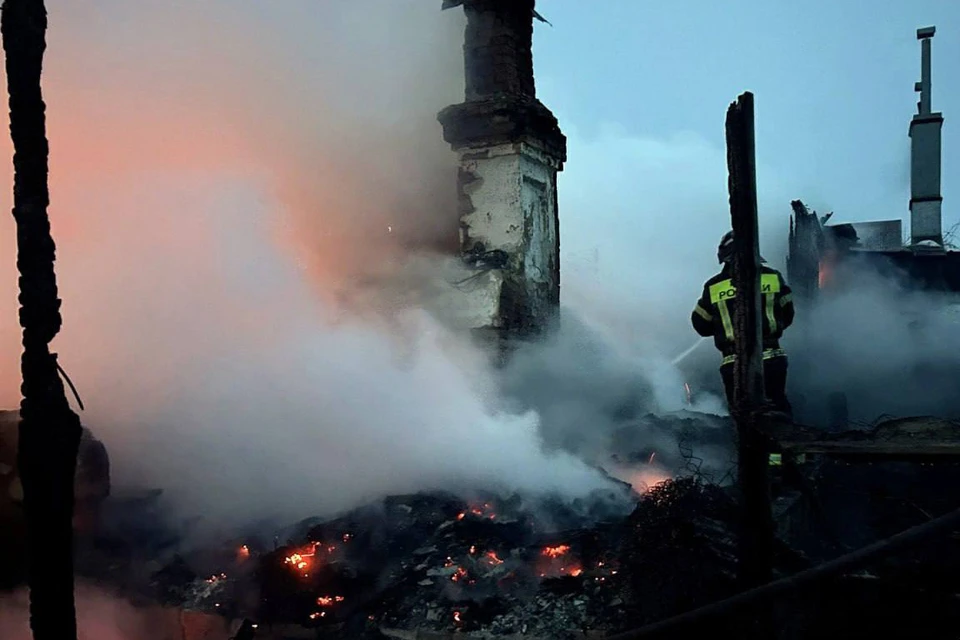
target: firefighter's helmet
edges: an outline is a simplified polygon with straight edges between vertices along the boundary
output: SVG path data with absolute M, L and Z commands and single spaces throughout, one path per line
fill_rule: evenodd
M 717 255 L 719 263 L 723 264 L 729 262 L 733 258 L 734 240 L 733 231 L 729 231 L 722 238 L 719 245 Z
M 718 259 L 719 263 L 724 264 L 732 261 L 734 250 L 734 238 L 733 231 L 728 231 L 723 237 L 718 248 Z M 765 264 L 766 261 L 761 254 L 759 258 L 760 263 Z

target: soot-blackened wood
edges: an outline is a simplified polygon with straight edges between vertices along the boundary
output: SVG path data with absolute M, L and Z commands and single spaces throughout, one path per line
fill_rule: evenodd
M 22 377 L 18 461 L 23 490 L 23 503 L 29 538 L 30 623 L 35 640 L 68 640 L 77 638 L 74 598 L 72 522 L 76 463 L 81 431 L 80 420 L 68 405 L 55 357 L 48 346 L 61 327 L 60 303 L 54 269 L 55 245 L 51 235 L 48 214 L 48 146 L 45 127 L 45 105 L 42 98 L 41 77 L 47 22 L 46 10 L 42 0 L 5 0 L 0 15 L 0 36 L 3 41 L 10 107 L 10 130 L 14 151 L 14 215 L 17 231 L 20 313 L 23 350 L 21 360 Z
M 735 333 L 736 361 L 734 365 L 734 398 L 732 413 L 737 426 L 738 442 L 738 476 L 743 498 L 743 521 L 740 536 L 740 576 L 744 589 L 768 582 L 772 574 L 773 540 L 774 532 L 770 500 L 768 470 L 768 447 L 758 428 L 759 414 L 764 402 L 762 355 L 760 268 L 756 183 L 753 94 L 746 92 L 730 105 L 726 118 L 726 131 L 731 219 L 734 236 L 733 280 L 737 293 L 735 300 L 733 324 Z

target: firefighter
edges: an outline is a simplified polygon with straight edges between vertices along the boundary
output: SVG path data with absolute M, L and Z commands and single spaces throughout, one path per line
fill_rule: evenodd
M 715 345 L 723 357 L 720 371 L 724 383 L 728 405 L 733 406 L 733 364 L 735 360 L 732 301 L 737 294 L 732 282 L 733 236 L 732 231 L 725 234 L 718 248 L 718 260 L 722 267 L 721 271 L 704 284 L 703 292 L 691 316 L 691 321 L 698 334 L 705 337 L 713 337 Z M 779 342 L 784 330 L 792 324 L 794 317 L 794 308 L 790 289 L 782 275 L 776 270 L 769 267 L 761 257 L 761 274 L 763 358 L 763 368 L 766 398 L 776 410 L 791 415 L 792 410 L 786 395 L 787 357 Z

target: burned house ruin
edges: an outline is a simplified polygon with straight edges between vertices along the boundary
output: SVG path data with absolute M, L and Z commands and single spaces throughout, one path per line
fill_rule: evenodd
M 944 120 L 943 113 L 932 111 L 932 42 L 936 27 L 917 29 L 917 36 L 922 48 L 921 79 L 914 88 L 920 95 L 916 112 L 911 119 L 908 132 L 911 140 L 909 213 L 910 217 L 910 236 L 905 242 L 902 235 L 902 223 L 900 219 L 827 225 L 832 213 L 822 216 L 809 211 L 799 199 L 792 203 L 788 268 L 790 281 L 802 299 L 813 300 L 819 291 L 828 291 L 834 283 L 832 277 L 837 266 L 845 259 L 857 257 L 869 262 L 877 269 L 887 273 L 894 269 L 902 271 L 909 279 L 927 289 L 949 292 L 960 292 L 960 253 L 949 249 L 949 238 L 944 236 L 942 225 L 941 162 L 941 132 Z
M 458 183 L 461 256 L 477 272 L 465 286 L 470 314 L 466 327 L 477 334 L 498 339 L 520 338 L 538 333 L 557 316 L 560 293 L 560 262 L 557 176 L 566 158 L 566 141 L 553 114 L 536 98 L 532 54 L 533 22 L 541 17 L 535 12 L 535 0 L 444 0 L 443 9 L 463 6 L 467 19 L 464 47 L 465 102 L 442 109 L 438 117 L 445 138 L 459 158 Z
M 721 462 L 735 450 L 734 431 L 727 417 L 683 412 L 671 415 L 625 416 L 610 440 L 611 457 L 646 483 L 616 481 L 578 500 L 477 491 L 471 496 L 434 492 L 392 496 L 328 518 L 310 518 L 282 529 L 240 531 L 199 549 L 183 545 L 162 514 L 160 491 L 110 496 L 108 465 L 100 446 L 83 456 L 77 504 L 97 512 L 97 525 L 80 529 L 77 573 L 129 599 L 150 603 L 155 631 L 168 625 L 171 640 L 331 638 L 345 639 L 564 638 L 641 638 L 633 630 L 739 594 L 738 520 L 742 499 L 722 468 L 714 477 L 700 456 L 708 447 Z M 536 99 L 531 50 L 535 0 L 444 0 L 443 8 L 463 7 L 467 17 L 464 51 L 466 78 L 465 102 L 444 109 L 438 117 L 459 161 L 461 256 L 474 274 L 458 284 L 466 294 L 469 329 L 498 344 L 540 333 L 557 315 L 560 292 L 557 178 L 565 160 L 565 140 L 551 112 Z M 954 442 L 957 424 L 927 417 L 887 422 L 871 432 L 856 430 L 831 435 L 793 423 L 763 425 L 782 463 L 773 492 L 777 528 L 771 567 L 774 579 L 789 580 L 861 545 L 886 537 L 954 508 L 960 444 Z M 759 616 L 777 617 L 779 638 L 922 637 L 960 623 L 955 582 L 960 553 L 952 539 L 862 570 L 840 572 L 804 593 L 780 591 L 782 598 L 716 614 L 655 637 L 746 636 Z M 918 279 L 957 254 L 946 250 L 940 225 L 939 128 L 943 118 L 930 110 L 929 30 L 923 30 L 924 64 L 920 111 L 912 124 L 916 184 L 911 200 L 913 242 L 902 248 L 899 222 L 832 227 L 796 200 L 791 240 L 791 278 L 800 298 L 810 301 L 830 291 L 827 268 L 858 255 L 885 264 L 900 261 Z M 852 466 L 848 461 L 922 461 L 930 472 L 918 475 L 915 467 Z M 0 492 L 13 485 L 13 477 L 0 455 Z M 677 450 L 651 449 L 651 442 L 669 443 Z M 462 456 L 482 465 L 477 453 L 465 449 Z M 935 277 L 930 286 L 953 286 Z

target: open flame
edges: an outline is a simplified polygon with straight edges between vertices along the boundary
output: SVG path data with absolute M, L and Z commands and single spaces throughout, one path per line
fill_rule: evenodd
M 318 542 L 312 542 L 294 550 L 294 552 L 284 558 L 284 563 L 292 567 L 292 569 L 301 573 L 302 577 L 308 577 L 312 568 L 318 560 L 322 560 L 324 555 L 328 555 L 333 553 L 337 549 L 336 545 L 324 545 Z
M 549 546 L 544 548 L 541 553 L 545 556 L 552 558 L 557 558 L 567 554 L 570 549 L 570 545 L 560 545 L 552 547 Z
M 569 554 L 571 546 L 564 544 L 544 547 L 541 551 L 541 561 L 539 564 L 537 573 L 542 578 L 560 577 L 567 576 L 577 577 L 583 573 L 582 567 L 578 561 Z

